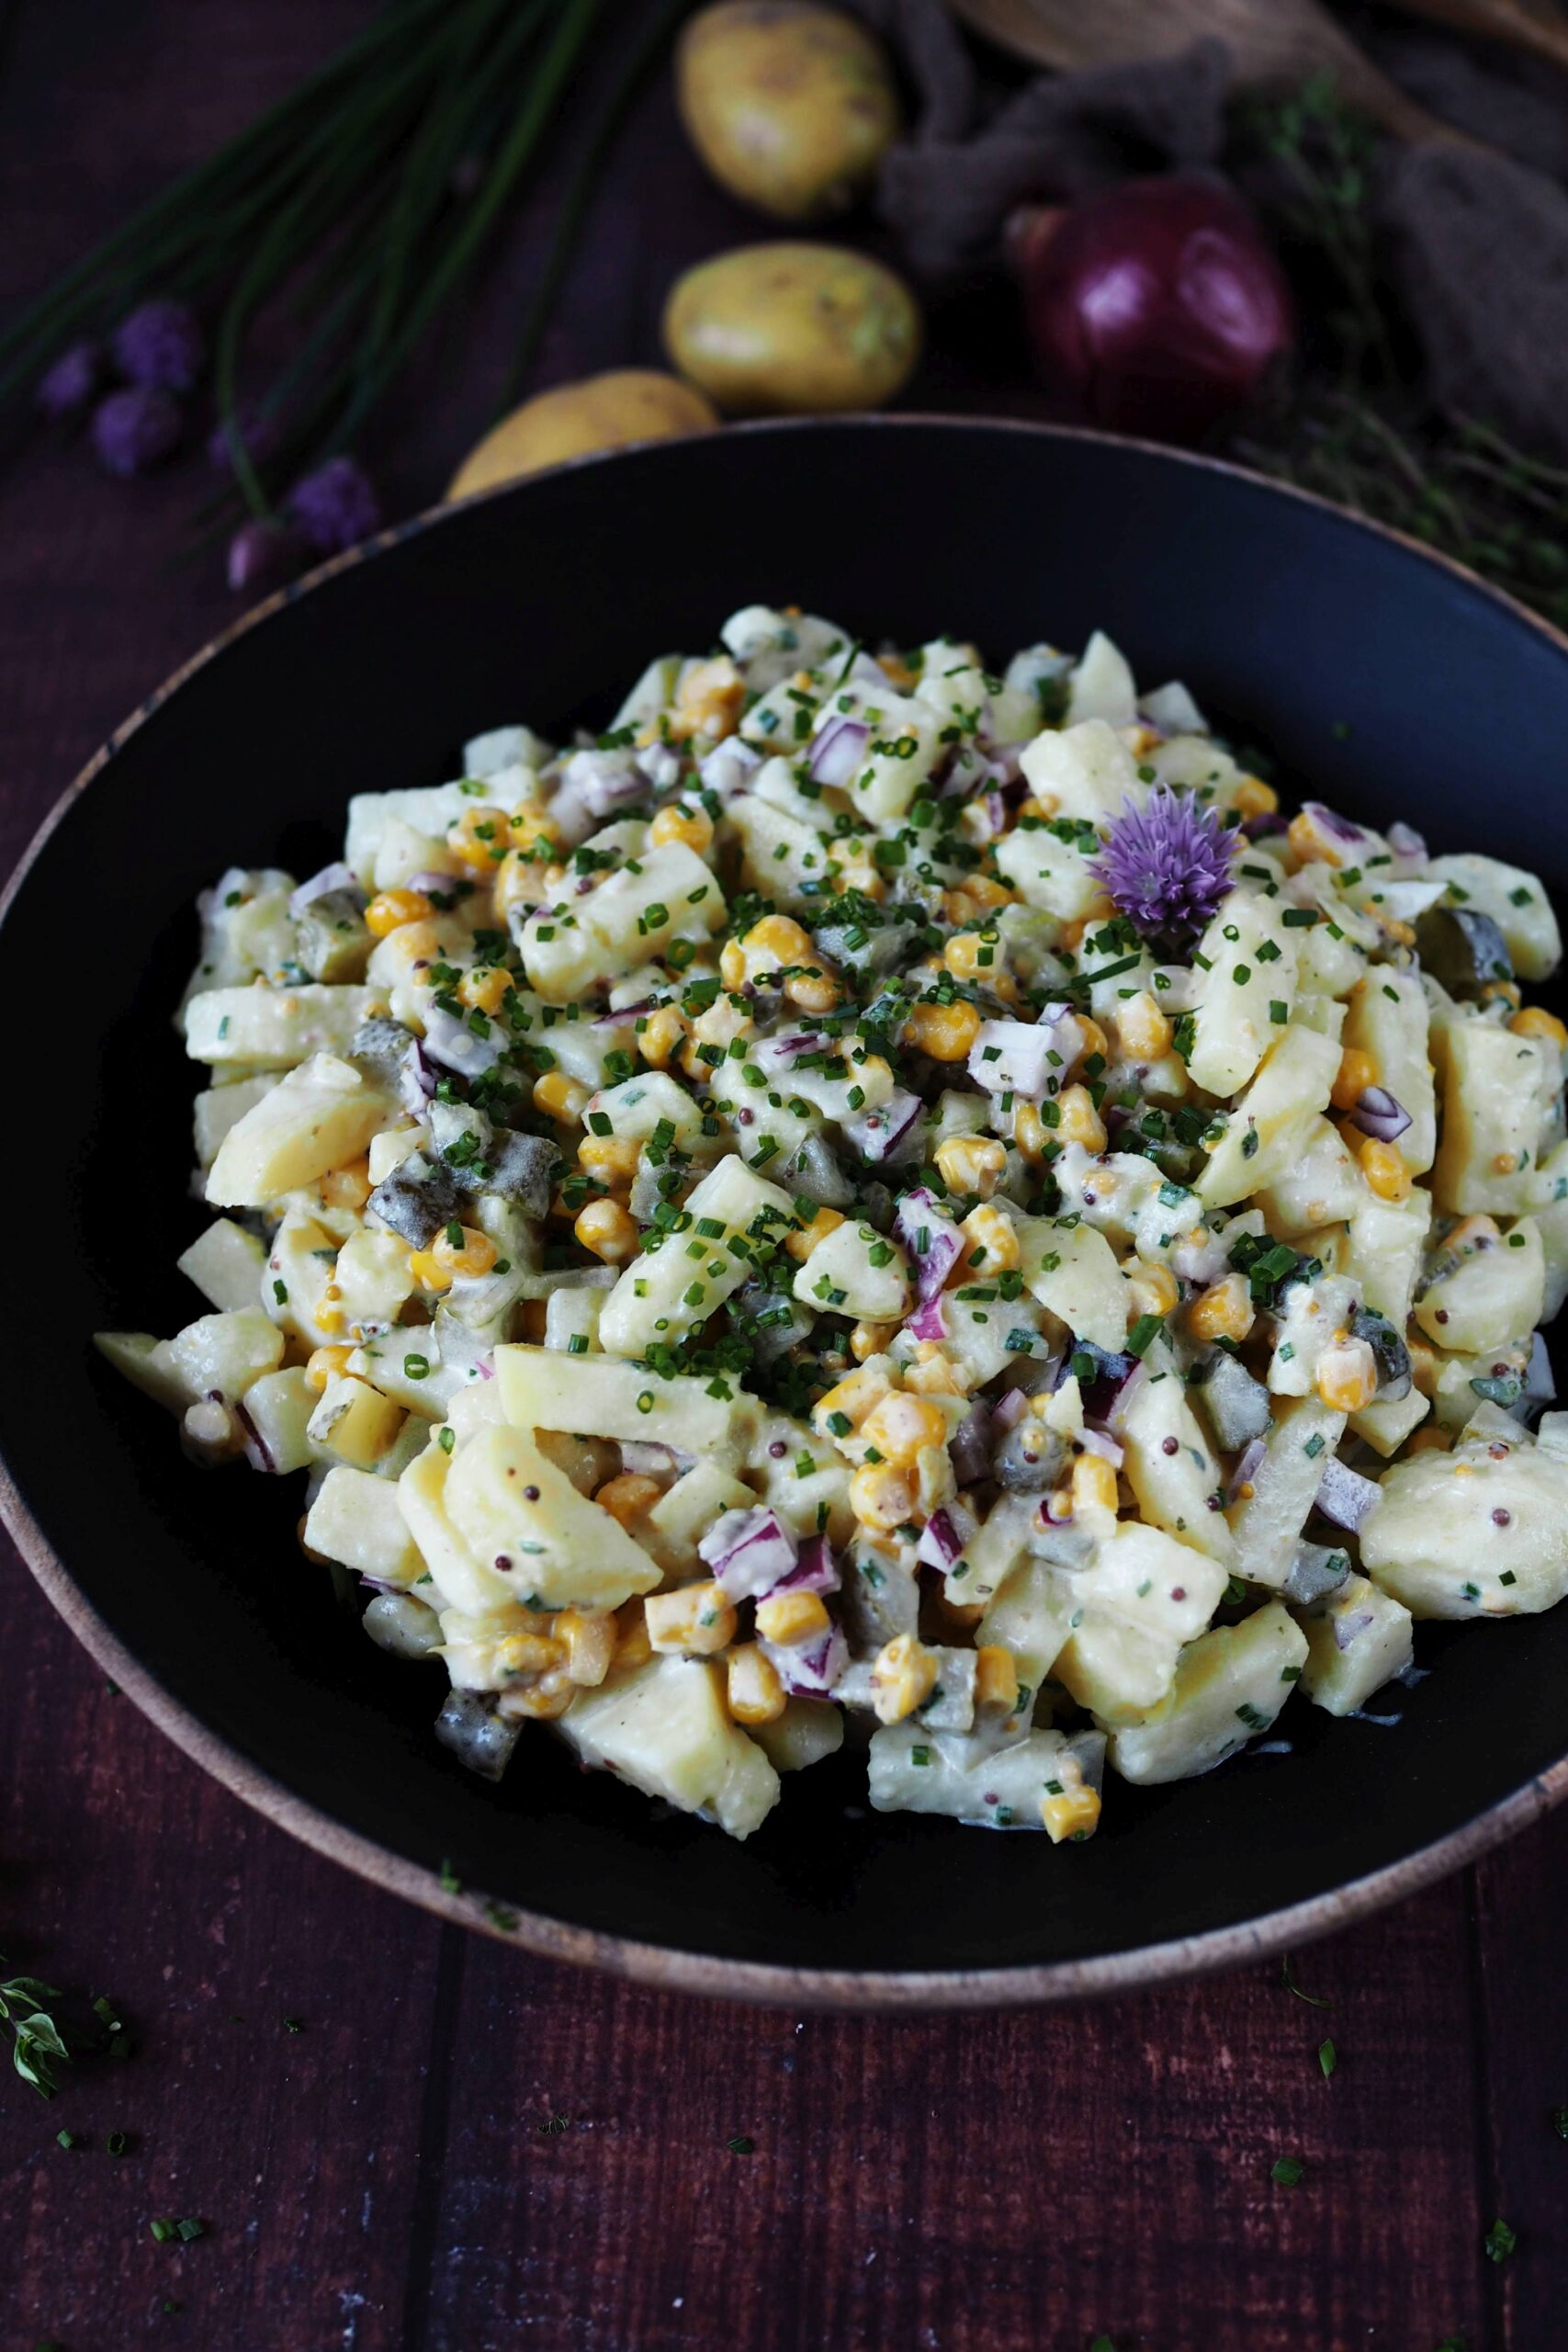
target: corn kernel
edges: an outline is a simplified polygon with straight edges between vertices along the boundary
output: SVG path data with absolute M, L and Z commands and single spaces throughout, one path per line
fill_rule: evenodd
M 644 1601 L 638 1597 L 626 1601 L 615 1612 L 616 1630 L 615 1662 L 617 1671 L 629 1671 L 648 1664 L 653 1654 L 647 1625 Z
M 880 904 L 886 897 L 886 885 L 880 873 L 873 865 L 856 861 L 845 864 L 831 881 L 835 895 L 843 896 L 852 891 Z
M 506 812 L 487 803 L 465 808 L 447 829 L 446 841 L 448 848 L 467 865 L 478 870 L 488 872 L 500 864 L 513 840 Z
M 547 894 L 547 887 L 537 861 L 510 850 L 496 870 L 493 891 L 494 909 L 499 919 L 503 922 L 513 907 L 532 908 L 537 906 Z
M 324 1391 L 331 1377 L 346 1373 L 353 1351 L 348 1346 L 320 1346 L 312 1351 L 306 1363 L 306 1376 L 310 1385 L 320 1391 Z
M 334 1208 L 361 1209 L 367 1203 L 372 1187 L 369 1181 L 367 1159 L 363 1157 L 331 1171 L 321 1180 L 320 1190 L 324 1204 Z
M 734 1605 L 717 1582 L 705 1581 L 667 1593 L 648 1596 L 643 1604 L 649 1641 L 654 1652 L 705 1656 L 718 1654 L 733 1641 L 738 1623 Z
M 950 1004 L 919 1003 L 911 1009 L 904 1034 L 907 1042 L 939 1061 L 953 1063 L 964 1060 L 974 1045 L 981 1024 L 981 1014 L 974 1005 L 960 999 Z
M 725 989 L 732 992 L 740 990 L 746 985 L 747 972 L 747 960 L 745 951 L 739 939 L 729 939 L 722 947 L 719 959 L 720 974 Z
M 1153 1266 L 1133 1260 L 1125 1269 L 1130 1304 L 1135 1315 L 1168 1316 L 1176 1308 L 1179 1297 L 1179 1285 L 1168 1268 L 1161 1266 Z
M 1279 805 L 1278 795 L 1272 787 L 1260 778 L 1247 774 L 1240 778 L 1235 793 L 1233 804 L 1244 820 L 1277 812 Z
M 948 1357 L 937 1342 L 921 1342 L 917 1349 L 918 1361 L 905 1369 L 904 1377 L 905 1386 L 918 1393 L 941 1398 L 966 1395 L 970 1381 L 965 1370 Z
M 573 1227 L 576 1239 L 607 1264 L 625 1264 L 637 1255 L 640 1246 L 640 1230 L 625 1207 L 613 1200 L 604 1199 L 589 1202 L 576 1217 Z
M 1247 1337 L 1256 1319 L 1247 1282 L 1245 1276 L 1235 1272 L 1210 1286 L 1187 1309 L 1188 1329 L 1193 1337 L 1208 1341 L 1225 1337 L 1239 1341 Z
M 396 959 L 412 969 L 440 956 L 442 952 L 441 935 L 433 921 L 415 921 L 396 928 L 389 936 L 389 946 Z
M 628 1528 L 658 1500 L 662 1489 L 656 1480 L 639 1474 L 624 1473 L 612 1477 L 597 1489 L 593 1498 L 625 1528 Z
M 682 737 L 700 733 L 717 741 L 734 732 L 745 701 L 745 683 L 732 660 L 726 656 L 699 663 L 684 676 L 680 686 L 671 731 Z
M 564 1649 L 567 1677 L 576 1687 L 596 1687 L 603 1682 L 616 1654 L 617 1623 L 614 1613 L 607 1610 L 568 1608 L 555 1617 L 554 1634 Z
M 1071 1479 L 1072 1506 L 1075 1516 L 1095 1511 L 1107 1512 L 1114 1518 L 1117 1509 L 1117 1477 L 1111 1464 L 1097 1454 L 1081 1453 L 1074 1462 Z
M 1406 1455 L 1413 1455 L 1430 1451 L 1449 1451 L 1451 1443 L 1451 1434 L 1440 1427 L 1429 1423 L 1416 1431 L 1408 1442 L 1405 1450 Z
M 1010 999 L 1016 996 L 1016 986 L 1006 967 L 1005 956 L 994 929 L 979 933 L 964 932 L 949 938 L 942 956 L 946 969 L 959 980 L 980 984 L 999 996 Z
M 1064 1755 L 1055 1764 L 1042 1800 L 1042 1820 L 1054 1843 L 1088 1838 L 1098 1826 L 1102 1804 L 1099 1793 L 1086 1783 L 1075 1758 Z
M 977 1703 L 994 1705 L 1010 1713 L 1018 1703 L 1019 1681 L 1015 1659 L 1010 1649 L 1001 1645 L 988 1644 L 976 1646 L 976 1699 Z
M 514 986 L 513 976 L 504 966 L 489 966 L 468 971 L 459 983 L 457 993 L 461 1002 L 488 1015 L 498 1013 L 506 996 Z
M 1337 867 L 1343 864 L 1341 850 L 1332 837 L 1304 808 L 1292 820 L 1288 828 L 1288 840 L 1301 863 L 1322 862 Z
M 636 1174 L 641 1148 L 636 1138 L 590 1136 L 581 1140 L 578 1148 L 578 1158 L 582 1168 L 599 1182 L 612 1187 L 629 1185 Z
M 825 1635 L 830 1630 L 830 1618 L 819 1595 L 805 1591 L 776 1594 L 757 1601 L 754 1617 L 760 1636 L 781 1646 L 801 1647 Z
M 1517 982 L 1506 980 L 1494 980 L 1486 983 L 1480 991 L 1480 1001 L 1483 1003 L 1491 1001 L 1506 1002 L 1517 1010 L 1522 1003 L 1522 992 Z
M 380 893 L 371 899 L 365 912 L 366 924 L 375 937 L 381 939 L 406 924 L 427 920 L 434 912 L 433 902 L 423 892 L 405 888 L 396 888 Z
M 1402 1201 L 1411 1193 L 1414 1180 L 1395 1146 L 1370 1137 L 1359 1138 L 1359 1158 L 1362 1172 L 1370 1188 L 1378 1197 L 1390 1202 Z
M 547 1073 L 536 1081 L 532 1095 L 535 1107 L 560 1123 L 570 1125 L 580 1121 L 591 1097 L 588 1088 L 558 1069 Z
M 455 1278 L 453 1270 L 439 1259 L 433 1249 L 412 1251 L 409 1261 L 410 1272 L 416 1287 L 426 1292 L 441 1294 L 450 1290 Z
M 890 1640 L 878 1654 L 871 1671 L 874 1709 L 880 1722 L 891 1724 L 906 1718 L 928 1699 L 936 1684 L 938 1667 L 936 1657 L 913 1634 L 902 1634 Z
M 1561 1053 L 1568 1053 L 1568 1029 L 1561 1020 L 1542 1007 L 1532 1006 L 1515 1012 L 1506 1024 L 1513 1034 L 1547 1040 Z
M 815 952 L 809 935 L 795 919 L 773 913 L 761 919 L 745 936 L 743 945 L 750 969 L 772 969 L 809 961 Z
M 784 1250 L 799 1262 L 804 1262 L 829 1235 L 846 1221 L 841 1213 L 824 1205 L 818 1207 L 809 1224 L 789 1232 L 784 1237 Z
M 1025 1102 L 1015 1108 L 1014 1140 L 1023 1158 L 1032 1163 L 1038 1163 L 1043 1159 L 1053 1139 L 1036 1106 Z
M 1170 1049 L 1174 1034 L 1172 1024 L 1161 1011 L 1150 990 L 1139 990 L 1116 1014 L 1116 1026 L 1122 1052 L 1130 1060 L 1145 1064 L 1162 1058 Z
M 939 1145 L 934 1155 L 935 1164 L 952 1192 L 965 1195 L 976 1194 L 987 1201 L 994 1193 L 1006 1166 L 1006 1148 L 998 1138 L 975 1136 L 952 1136 Z
M 459 1227 L 461 1240 L 454 1244 L 449 1230 L 445 1229 L 437 1236 L 431 1251 L 436 1262 L 452 1275 L 475 1278 L 490 1273 L 499 1255 L 496 1246 L 488 1235 L 474 1227 Z
M 704 808 L 691 808 L 679 805 L 670 805 L 660 809 L 649 826 L 649 840 L 655 847 L 678 843 L 688 847 L 700 856 L 711 846 L 714 835 L 713 822 Z
M 756 1644 L 745 1644 L 730 1649 L 727 1668 L 727 1706 L 733 1720 L 745 1725 L 777 1720 L 787 1703 L 784 1687 L 775 1667 Z
M 1378 1384 L 1376 1358 L 1369 1342 L 1357 1339 L 1329 1347 L 1319 1362 L 1314 1382 L 1319 1396 L 1330 1408 L 1348 1412 L 1359 1411 L 1372 1401 Z
M 936 1405 L 919 1396 L 901 1391 L 884 1396 L 863 1423 L 858 1435 L 898 1470 L 912 1469 L 923 1447 L 945 1447 L 949 1434 L 945 1417 Z
M 900 656 L 887 651 L 874 657 L 889 681 L 901 694 L 912 693 L 918 682 L 917 674 Z
M 1000 1272 L 1015 1271 L 1021 1265 L 1021 1252 L 1016 1227 L 1003 1213 L 994 1206 L 981 1205 L 964 1218 L 960 1228 L 964 1238 L 964 1270 L 980 1270 L 987 1280 Z
M 1347 1046 L 1342 1053 L 1337 1073 L 1331 1091 L 1331 1101 L 1336 1108 L 1345 1112 L 1352 1111 L 1365 1091 L 1378 1083 L 1378 1066 L 1371 1055 L 1356 1047 Z
M 637 1050 L 650 1067 L 662 1069 L 688 1034 L 688 1023 L 677 1006 L 667 1005 L 659 1008 L 646 1017 L 637 1035 Z
M 567 1656 L 566 1645 L 550 1634 L 540 1632 L 530 1632 L 507 1636 L 496 1645 L 495 1663 L 506 1674 L 541 1674 L 565 1662 Z
M 886 1462 L 878 1464 L 863 1464 L 854 1474 L 850 1483 L 849 1499 L 853 1515 L 863 1523 L 887 1533 L 909 1520 L 919 1499 L 910 1475 Z
M 1059 1123 L 1055 1131 L 1058 1141 L 1078 1143 L 1092 1153 L 1104 1151 L 1107 1142 L 1107 1130 L 1086 1087 L 1079 1083 L 1065 1088 L 1057 1098 Z
M 784 982 L 783 993 L 786 1000 L 805 1012 L 821 1013 L 829 1012 L 840 1001 L 843 992 L 842 984 L 834 967 L 824 958 L 817 956 L 807 970 L 790 974 Z
M 891 1384 L 884 1371 L 867 1369 L 850 1374 L 818 1399 L 811 1416 L 819 1430 L 827 1429 L 834 1418 L 841 1417 L 858 1430 L 876 1404 L 890 1392 Z
M 861 1320 L 853 1326 L 850 1334 L 850 1350 L 857 1363 L 863 1363 L 870 1357 L 885 1352 L 889 1347 L 899 1328 L 896 1323 L 868 1323 Z
M 542 1682 L 503 1691 L 498 1700 L 497 1710 L 502 1715 L 541 1721 L 554 1720 L 565 1713 L 575 1694 L 574 1687 L 564 1676 L 559 1682 L 547 1685 Z

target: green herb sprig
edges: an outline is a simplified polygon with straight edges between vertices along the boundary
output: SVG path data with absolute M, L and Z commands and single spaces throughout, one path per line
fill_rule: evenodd
M 51 2097 L 56 2087 L 53 2069 L 58 2064 L 70 2063 L 71 2054 L 61 2030 L 47 2005 L 61 1998 L 59 1990 L 31 1976 L 20 1975 L 0 1980 L 0 2022 L 8 2028 L 12 2041 L 12 2060 L 17 2074 L 45 2098 Z

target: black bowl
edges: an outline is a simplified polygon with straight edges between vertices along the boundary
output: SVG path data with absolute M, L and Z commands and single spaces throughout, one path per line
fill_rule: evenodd
M 1051 1997 L 1234 1962 L 1330 1928 L 1460 1863 L 1568 1788 L 1568 1612 L 1423 1637 L 1429 1677 L 1373 1704 L 1400 1727 L 1290 1711 L 1291 1753 L 1243 1757 L 1206 1779 L 1145 1792 L 1112 1782 L 1100 1835 L 1080 1849 L 867 1811 L 861 1765 L 844 1757 L 803 1776 L 749 1844 L 659 1809 L 542 1736 L 526 1739 L 499 1790 L 469 1779 L 431 1736 L 438 1676 L 378 1652 L 293 1543 L 299 1490 L 190 1468 L 165 1418 L 101 1365 L 87 1342 L 96 1326 L 173 1329 L 200 1309 L 173 1263 L 201 1221 L 186 1191 L 191 1073 L 169 1022 L 194 947 L 193 896 L 229 862 L 311 866 L 336 843 L 351 792 L 440 780 L 467 734 L 521 717 L 547 729 L 599 721 L 651 652 L 705 647 L 741 603 L 800 601 L 875 639 L 971 635 L 995 657 L 1043 636 L 1072 646 L 1103 625 L 1148 682 L 1180 675 L 1223 728 L 1273 752 L 1283 785 L 1379 821 L 1404 815 L 1444 847 L 1479 846 L 1568 881 L 1568 831 L 1555 786 L 1568 729 L 1568 645 L 1464 573 L 1333 509 L 1213 464 L 1102 438 L 1005 424 L 908 419 L 763 425 L 580 463 L 411 526 L 254 615 L 147 704 L 69 792 L 26 860 L 0 933 L 0 989 L 31 1050 L 0 1174 L 0 1229 L 9 1234 L 10 1368 L 0 1401 L 7 1521 L 51 1595 L 108 1671 L 205 1766 L 307 1840 L 412 1898 L 544 1951 L 679 1984 L 761 1997 L 888 2005 Z

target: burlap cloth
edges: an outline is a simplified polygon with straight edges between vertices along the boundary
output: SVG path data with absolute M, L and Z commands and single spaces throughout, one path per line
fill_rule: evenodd
M 1442 409 L 1491 421 L 1529 445 L 1568 452 L 1568 82 L 1547 65 L 1422 30 L 1393 32 L 1346 15 L 1389 75 L 1429 108 L 1493 149 L 1381 144 L 1375 184 L 1375 215 L 1390 302 L 1415 331 L 1432 398 Z M 1224 165 L 1230 59 L 1222 42 L 1201 40 L 1176 57 L 1114 69 L 1039 76 L 1000 96 L 976 68 L 978 55 L 939 0 L 850 0 L 889 42 L 916 99 L 910 133 L 884 164 L 875 201 L 917 276 L 942 278 L 997 260 L 1005 216 L 1026 197 L 1070 198 L 1134 173 Z

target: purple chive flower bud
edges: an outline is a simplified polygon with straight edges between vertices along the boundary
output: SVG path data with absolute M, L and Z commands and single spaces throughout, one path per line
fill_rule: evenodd
M 1152 792 L 1145 810 L 1129 805 L 1111 823 L 1101 857 L 1089 868 L 1107 888 L 1117 908 L 1143 936 L 1191 937 L 1204 927 L 1230 889 L 1231 840 L 1215 815 L 1186 792 L 1179 794 L 1162 784 Z
M 380 505 L 367 477 L 355 460 L 343 455 L 330 459 L 297 483 L 288 497 L 289 511 L 306 538 L 319 552 L 331 553 L 346 549 L 373 534 L 380 525 Z
M 102 370 L 102 354 L 99 345 L 85 340 L 70 346 L 57 358 L 38 383 L 35 397 L 39 411 L 49 420 L 62 423 L 85 409 L 97 389 Z
M 254 465 L 271 456 L 277 445 L 278 430 L 276 421 L 266 411 L 251 402 L 241 402 L 231 422 L 244 453 Z M 210 433 L 206 447 L 208 458 L 214 468 L 227 474 L 232 470 L 232 458 L 228 424 L 220 418 Z
M 231 539 L 227 556 L 228 586 L 234 592 L 268 590 L 284 582 L 299 571 L 307 552 L 301 535 L 285 523 L 253 519 L 241 526 Z
M 169 391 L 154 387 L 132 386 L 109 393 L 98 404 L 92 417 L 91 435 L 96 456 L 108 472 L 128 479 L 151 469 L 171 456 L 184 435 L 184 417 L 179 403 Z
M 122 321 L 113 338 L 113 356 L 119 372 L 130 383 L 182 392 L 190 390 L 197 379 L 206 358 L 205 338 L 194 312 L 183 303 L 166 299 L 143 302 Z

